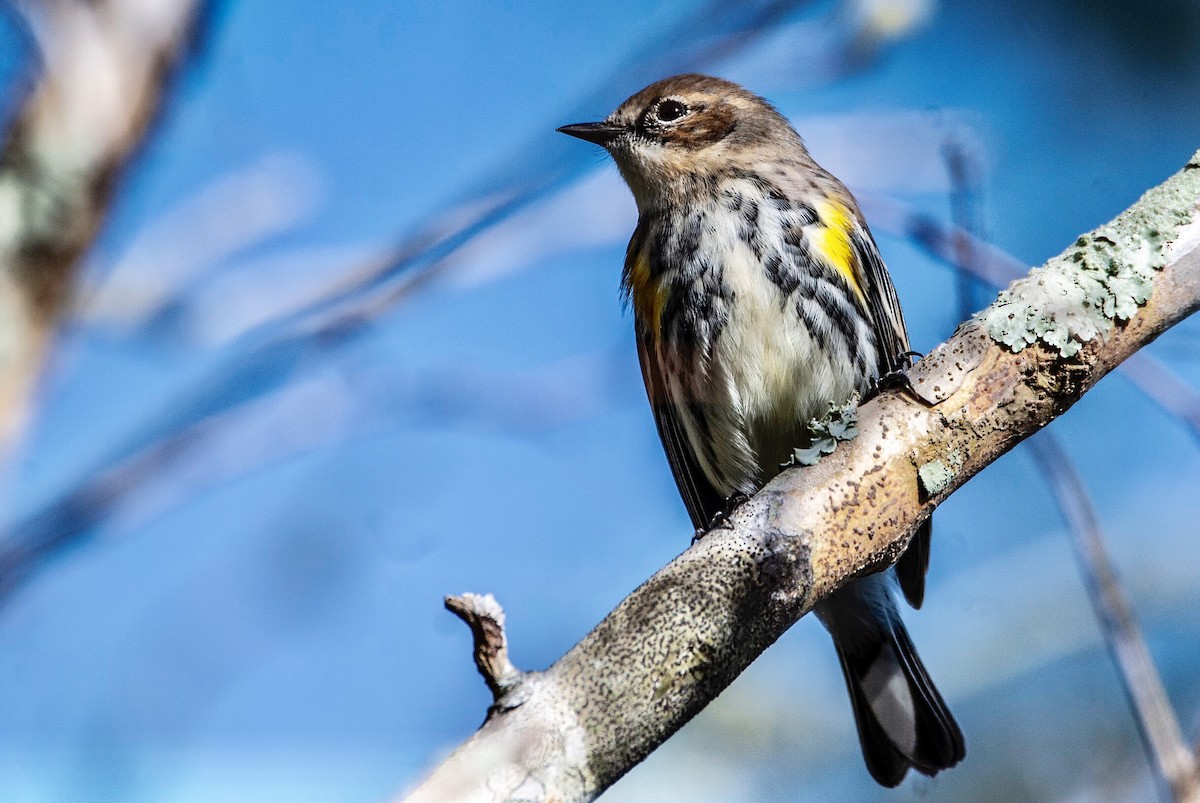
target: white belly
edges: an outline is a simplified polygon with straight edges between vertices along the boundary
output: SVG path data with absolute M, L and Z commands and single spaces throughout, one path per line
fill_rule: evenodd
M 658 278 L 673 300 L 683 294 L 706 299 L 702 309 L 692 309 L 690 314 L 703 316 L 704 325 L 666 322 L 660 344 L 660 363 L 665 367 L 669 395 L 679 406 L 678 415 L 692 444 L 697 462 L 719 494 L 752 493 L 777 474 L 796 446 L 803 445 L 808 421 L 825 413 L 830 403 L 842 404 L 869 386 L 868 372 L 877 365 L 873 334 L 857 300 L 831 269 L 809 263 L 818 246 L 806 231 L 808 250 L 789 245 L 780 212 L 762 203 L 749 236 L 744 218 L 715 206 L 704 211 L 700 225 L 682 228 L 680 235 L 667 239 L 668 249 L 686 252 L 690 258 Z M 684 235 L 692 231 L 697 239 L 688 246 Z
M 860 378 L 852 375 L 845 364 L 835 365 L 831 355 L 820 348 L 794 307 L 770 281 L 748 247 L 735 240 L 729 259 L 724 264 L 724 279 L 736 295 L 729 320 L 714 348 L 712 379 L 722 381 L 728 402 L 737 410 L 749 446 L 754 450 L 763 483 L 776 473 L 798 443 L 800 435 L 810 419 L 824 414 L 830 402 L 845 403 L 858 387 Z
M 857 375 L 848 351 L 827 318 L 802 320 L 797 296 L 785 297 L 749 246 L 732 228 L 737 222 L 733 216 L 713 216 L 701 246 L 711 264 L 721 266 L 723 284 L 733 293 L 728 319 L 712 347 L 707 368 L 707 396 L 716 408 L 728 409 L 728 415 L 709 415 L 717 466 L 706 472 L 723 493 L 751 493 L 776 474 L 803 439 L 808 420 L 824 415 L 830 402 L 841 404 L 866 387 L 868 377 Z M 809 326 L 818 329 L 815 337 Z

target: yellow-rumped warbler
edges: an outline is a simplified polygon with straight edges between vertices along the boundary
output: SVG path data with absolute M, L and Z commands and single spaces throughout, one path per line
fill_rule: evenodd
M 752 494 L 779 472 L 796 447 L 805 443 L 807 422 L 857 394 L 868 395 L 881 377 L 908 366 L 908 339 L 894 287 L 854 198 L 838 180 L 815 163 L 789 122 L 765 100 L 730 82 L 700 75 L 681 75 L 656 82 L 629 98 L 602 122 L 568 125 L 557 130 L 607 148 L 636 199 L 640 219 L 627 249 L 622 288 L 632 302 L 641 368 L 657 427 L 676 481 L 696 529 L 706 528 L 736 498 Z M 879 784 L 896 786 L 911 767 L 929 776 L 954 765 L 966 754 L 962 734 L 918 657 L 900 617 L 889 572 L 857 578 L 815 609 L 834 640 L 848 687 L 867 767 Z M 902 591 L 915 608 L 921 604 L 929 552 L 929 527 L 925 524 L 895 568 Z

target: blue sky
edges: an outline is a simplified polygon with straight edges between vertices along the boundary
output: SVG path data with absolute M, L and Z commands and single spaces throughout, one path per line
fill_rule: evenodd
M 115 461 L 134 476 L 70 546 L 41 559 L 4 600 L 0 630 L 0 799 L 28 801 L 376 801 L 413 782 L 425 766 L 478 725 L 489 698 L 470 662 L 466 630 L 440 607 L 444 593 L 493 591 L 508 610 L 514 660 L 524 669 L 549 665 L 643 579 L 685 547 L 691 532 L 654 434 L 616 285 L 633 204 L 598 150 L 554 133 L 556 125 L 601 117 L 660 69 L 717 35 L 694 2 L 559 4 L 399 4 L 363 0 L 352 7 L 221 3 L 199 60 L 181 79 L 154 135 L 130 171 L 84 274 L 81 311 L 65 328 L 26 448 L 6 479 L 3 519 L 19 543 L 31 511 L 63 509 L 59 500 Z M 807 4 L 728 57 L 702 65 L 765 94 L 794 121 L 816 156 L 864 197 L 886 197 L 948 221 L 950 205 L 942 148 L 951 135 L 975 156 L 983 178 L 973 199 L 986 236 L 1022 261 L 1037 264 L 1128 205 L 1200 149 L 1200 59 L 1159 43 L 1197 28 L 1197 14 L 1167 1 L 1134 5 L 941 3 Z M 1152 791 L 1119 684 L 1095 631 L 1060 518 L 1030 459 L 1017 449 L 940 509 L 927 604 L 907 621 L 968 738 L 967 763 L 934 781 L 914 780 L 888 799 L 960 800 L 988 787 L 1043 801 L 1099 791 L 1138 800 Z M 882 799 L 863 771 L 833 651 L 817 623 L 804 620 L 677 738 L 612 790 L 611 799 L 765 800 Z M 1188 431 L 1114 376 L 1054 426 L 1083 473 L 1186 730 L 1200 711 L 1194 541 L 1200 456 Z M 539 191 L 445 260 L 436 278 L 338 340 L 294 338 L 262 359 L 263 344 L 289 333 L 288 298 L 309 298 L 431 222 L 460 219 L 508 192 Z M 875 227 L 920 350 L 935 346 L 959 321 L 954 273 L 896 232 Z M 1196 322 L 1183 324 L 1151 349 L 1187 382 L 1200 384 Z M 138 474 L 122 456 L 179 427 L 196 426 L 179 455 Z M 0 28 L 0 77 L 12 88 L 26 56 L 9 17 Z M 881 40 L 850 9 L 908 8 L 911 23 Z M 138 297 L 167 277 L 166 303 L 139 307 Z

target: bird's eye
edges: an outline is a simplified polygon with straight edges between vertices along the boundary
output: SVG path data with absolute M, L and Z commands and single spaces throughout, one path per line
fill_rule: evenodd
M 680 101 L 672 99 L 668 99 L 660 102 L 656 108 L 655 115 L 659 121 L 666 123 L 675 121 L 688 113 L 688 107 Z

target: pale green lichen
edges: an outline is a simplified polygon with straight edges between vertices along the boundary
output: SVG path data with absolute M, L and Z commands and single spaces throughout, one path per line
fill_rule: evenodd
M 1176 238 L 1180 229 L 1193 220 L 1200 200 L 1200 151 L 1181 172 L 1144 194 L 1136 204 L 1108 224 L 1080 237 L 1073 246 L 1001 293 L 996 302 L 977 315 L 993 339 L 1017 351 L 1040 340 L 1064 357 L 1071 357 L 1088 341 L 1111 330 L 1116 321 L 1127 321 L 1152 295 L 1154 274 L 1166 265 L 1168 247 Z
M 784 466 L 799 465 L 807 466 L 816 465 L 822 456 L 833 452 L 838 442 L 853 440 L 858 434 L 857 408 L 859 403 L 859 398 L 856 394 L 844 406 L 830 403 L 827 413 L 820 419 L 811 419 L 807 428 L 811 441 L 808 447 L 794 449 L 792 457 Z
M 946 456 L 945 460 L 938 458 L 927 462 L 918 467 L 918 475 L 922 486 L 929 496 L 935 496 L 948 488 L 963 463 L 963 458 L 959 450 L 951 450 Z

